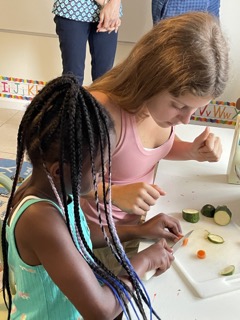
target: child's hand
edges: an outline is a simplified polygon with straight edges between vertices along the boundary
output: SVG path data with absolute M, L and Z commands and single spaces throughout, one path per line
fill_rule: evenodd
M 202 162 L 205 161 L 214 162 L 219 161 L 220 158 L 222 153 L 222 147 L 221 143 L 220 138 L 211 133 L 209 127 L 206 127 L 204 131 L 193 141 L 192 146 L 191 155 L 192 153 L 192 159 Z
M 180 236 L 182 235 L 182 231 L 179 220 L 171 216 L 167 215 L 163 213 L 160 213 L 139 226 L 140 230 L 140 234 L 139 237 L 146 239 L 157 239 L 164 238 L 167 240 L 169 240 L 174 242 L 178 241 Z
M 174 259 L 173 252 L 172 248 L 168 245 L 165 239 L 161 239 L 161 240 L 146 249 L 149 260 L 149 267 L 147 271 L 154 270 L 156 270 L 155 276 L 157 276 L 161 274 L 167 270 L 171 265 Z
M 167 243 L 165 239 L 161 239 L 161 240 L 135 255 L 131 260 L 132 264 L 141 279 L 147 272 L 154 270 L 156 270 L 155 275 L 157 276 L 161 274 L 167 270 L 171 265 L 174 259 L 174 257 L 172 253 L 173 252 L 171 248 Z
M 165 195 L 165 192 L 156 185 L 152 185 L 142 182 L 135 183 L 126 185 L 112 185 L 112 203 L 119 208 L 124 212 L 131 214 L 142 215 L 146 214 L 146 212 L 150 210 L 150 207 L 154 205 L 159 197 Z

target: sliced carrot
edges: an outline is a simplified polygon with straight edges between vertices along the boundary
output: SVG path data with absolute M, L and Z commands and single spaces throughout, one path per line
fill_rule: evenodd
M 198 250 L 197 253 L 197 257 L 200 259 L 205 259 L 206 257 L 206 252 L 203 250 Z
M 186 246 L 188 243 L 188 238 L 185 238 L 183 241 L 182 246 Z

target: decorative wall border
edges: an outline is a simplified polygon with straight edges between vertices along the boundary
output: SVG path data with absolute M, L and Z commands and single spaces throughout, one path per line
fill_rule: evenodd
M 190 123 L 194 124 L 198 124 L 214 126 L 230 127 L 234 128 L 236 124 L 236 119 L 238 115 L 240 112 L 236 107 L 236 103 L 235 102 L 231 102 L 217 101 L 213 100 L 207 105 L 199 109 L 192 115 Z
M 236 107 L 236 102 L 231 102 L 217 101 L 213 100 L 207 105 L 199 109 L 192 115 L 190 123 L 195 124 L 207 125 L 214 126 L 235 127 L 236 123 L 236 118 L 240 111 Z M 40 90 L 45 86 L 47 82 L 43 81 L 23 79 L 14 77 L 6 77 L 0 75 L 0 98 L 6 99 L 10 99 L 13 101 L 19 100 L 24 101 L 31 101 L 36 94 Z
M 24 79 L 13 77 L 9 77 L 1 76 L 0 74 L 0 98 L 15 99 L 20 100 L 24 100 L 28 101 L 33 99 L 33 98 L 37 93 L 40 90 L 44 87 L 46 83 L 45 81 L 41 81 Z

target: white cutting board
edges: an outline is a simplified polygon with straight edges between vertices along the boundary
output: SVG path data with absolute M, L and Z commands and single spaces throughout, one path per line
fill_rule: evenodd
M 200 213 L 200 220 L 196 223 L 189 223 L 184 220 L 183 219 L 181 214 L 173 214 L 180 219 L 182 228 L 184 234 L 191 230 L 194 230 L 189 238 L 187 246 L 180 247 L 178 251 L 174 254 L 175 258 L 173 265 L 176 269 L 190 285 L 197 295 L 202 298 L 205 298 L 235 290 L 240 289 L 240 229 L 234 222 L 230 222 L 227 226 L 220 226 L 215 223 L 212 218 L 203 217 Z M 205 238 L 206 233 L 205 230 L 223 237 L 225 241 L 223 244 L 214 244 Z M 223 276 L 218 273 L 228 265 L 235 265 L 235 271 L 233 275 L 229 276 Z M 201 259 L 197 258 L 196 254 L 199 249 L 205 250 L 206 254 L 206 259 Z

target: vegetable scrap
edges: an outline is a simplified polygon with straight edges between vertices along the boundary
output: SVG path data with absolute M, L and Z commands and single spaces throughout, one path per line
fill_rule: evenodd
M 232 213 L 229 208 L 225 205 L 220 205 L 222 206 L 218 206 L 215 211 L 214 217 L 213 217 L 215 222 L 219 225 L 224 226 L 230 223 L 232 217 Z
M 211 242 L 216 244 L 220 244 L 224 243 L 224 241 L 223 237 L 219 236 L 220 235 L 210 233 L 209 231 L 205 230 L 207 233 L 207 239 Z
M 182 216 L 184 220 L 191 223 L 195 223 L 198 222 L 200 217 L 199 216 L 199 211 L 195 209 L 183 209 L 182 212 Z
M 154 302 L 154 301 L 156 297 L 157 293 L 154 293 L 152 302 Z
M 188 242 L 189 239 L 187 238 L 186 237 L 183 241 L 182 246 L 187 246 Z
M 233 274 L 235 271 L 235 267 L 234 265 L 230 265 L 226 267 L 220 271 L 220 275 L 224 276 L 228 276 Z
M 232 213 L 230 209 L 225 205 L 220 205 L 215 208 L 213 205 L 208 203 L 204 205 L 200 211 L 202 215 L 209 218 L 213 218 L 214 222 L 219 225 L 224 226 L 230 223 L 232 217 Z M 183 219 L 187 221 L 187 222 L 194 223 L 198 222 L 200 218 L 199 215 L 199 211 L 196 209 L 183 209 L 182 212 Z
M 215 213 L 215 208 L 214 206 L 210 204 L 207 204 L 203 206 L 201 210 L 202 215 L 207 216 L 205 217 L 213 218 Z
M 206 257 L 206 252 L 203 250 L 198 250 L 197 253 L 197 257 L 200 259 L 205 259 Z

